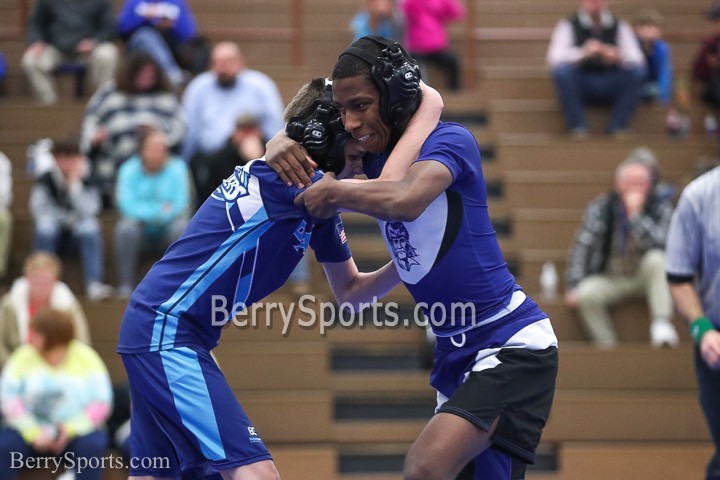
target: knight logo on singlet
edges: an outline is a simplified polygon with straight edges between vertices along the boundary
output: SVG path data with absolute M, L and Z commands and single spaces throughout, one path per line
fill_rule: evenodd
M 409 271 L 413 265 L 420 265 L 416 259 L 417 255 L 417 251 L 410 243 L 409 233 L 403 222 L 392 222 L 386 224 L 385 232 L 388 240 L 392 248 L 397 265 L 404 270 Z

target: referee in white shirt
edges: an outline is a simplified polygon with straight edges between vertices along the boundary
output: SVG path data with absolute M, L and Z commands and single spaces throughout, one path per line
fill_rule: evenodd
M 672 219 L 666 249 L 666 271 L 675 305 L 682 316 L 689 322 L 691 334 L 696 344 L 695 354 L 700 403 L 704 412 L 715 447 L 715 452 L 707 467 L 706 480 L 720 480 L 720 330 L 720 241 L 720 167 L 716 167 L 693 181 L 684 189 Z

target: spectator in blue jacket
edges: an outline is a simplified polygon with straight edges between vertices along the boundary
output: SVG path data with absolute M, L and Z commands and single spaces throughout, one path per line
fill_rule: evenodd
M 118 294 L 128 298 L 135 285 L 135 275 L 140 255 L 144 251 L 163 253 L 167 247 L 179 237 L 187 225 L 191 199 L 190 190 L 190 172 L 184 161 L 169 154 L 166 133 L 155 129 L 147 129 L 140 134 L 139 153 L 128 160 L 119 169 L 116 188 L 116 204 L 121 216 L 115 227 L 114 238 L 114 249 L 119 278 Z
M 195 19 L 186 0 L 126 0 L 123 6 L 118 19 L 118 30 L 120 35 L 126 42 L 127 50 L 132 51 L 144 51 L 151 55 L 161 66 L 173 85 L 177 86 L 182 84 L 184 77 L 181 67 L 178 62 L 182 46 L 193 40 L 197 34 L 197 28 Z
M 662 38 L 663 33 L 662 29 L 663 17 L 656 9 L 646 9 L 633 19 L 633 27 L 646 60 L 647 68 L 647 75 L 643 83 L 642 95 L 644 100 L 648 102 L 656 101 L 663 106 L 669 106 L 672 96 L 672 70 L 671 51 L 669 45 Z
M 402 17 L 396 10 L 393 0 L 365 0 L 366 7 L 355 15 L 350 22 L 350 28 L 353 35 L 353 41 L 368 35 L 374 34 L 398 41 L 402 39 L 403 24 Z

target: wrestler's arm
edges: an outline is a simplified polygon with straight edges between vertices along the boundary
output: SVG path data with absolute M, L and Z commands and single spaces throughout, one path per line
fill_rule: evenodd
M 438 91 L 421 81 L 420 86 L 422 93 L 422 100 L 417 110 L 410 120 L 405 130 L 387 160 L 378 179 L 384 181 L 400 180 L 406 176 L 413 162 L 417 159 L 423 144 L 439 122 L 444 105 L 442 98 Z
M 374 272 L 359 272 L 354 260 L 351 258 L 343 262 L 335 263 L 322 263 L 322 265 L 332 290 L 339 305 L 344 303 L 352 305 L 356 312 L 368 306 L 384 296 L 400 283 L 400 279 L 394 264 L 390 262 Z
M 421 81 L 420 86 L 423 98 L 418 109 L 410 120 L 406 129 L 393 150 L 384 167 L 379 180 L 399 180 L 406 175 L 410 166 L 417 158 L 421 147 L 429 135 L 436 127 L 444 106 L 442 98 L 438 91 Z M 293 184 L 301 188 L 310 185 L 314 170 L 317 166 L 303 147 L 297 142 L 289 138 L 284 130 L 279 132 L 267 143 L 265 157 L 267 162 L 279 175 L 286 184 Z

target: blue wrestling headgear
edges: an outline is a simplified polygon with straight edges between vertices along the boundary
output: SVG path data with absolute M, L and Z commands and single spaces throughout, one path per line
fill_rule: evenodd
M 293 117 L 287 122 L 286 131 L 288 137 L 300 143 L 308 152 L 312 158 L 322 170 L 339 174 L 345 166 L 345 145 L 350 136 L 344 129 L 341 119 L 339 110 L 332 101 L 331 81 L 326 80 L 322 98 L 315 101 L 307 114 Z
M 420 81 L 421 77 L 419 66 L 407 53 L 400 43 L 390 40 L 378 35 L 368 35 L 355 42 L 340 55 L 350 54 L 360 59 L 371 65 L 371 78 L 380 91 L 380 112 L 383 119 L 387 124 L 394 128 L 403 126 L 404 122 L 412 116 L 419 106 L 421 99 Z M 364 40 L 370 40 L 383 48 L 379 56 L 357 45 Z

